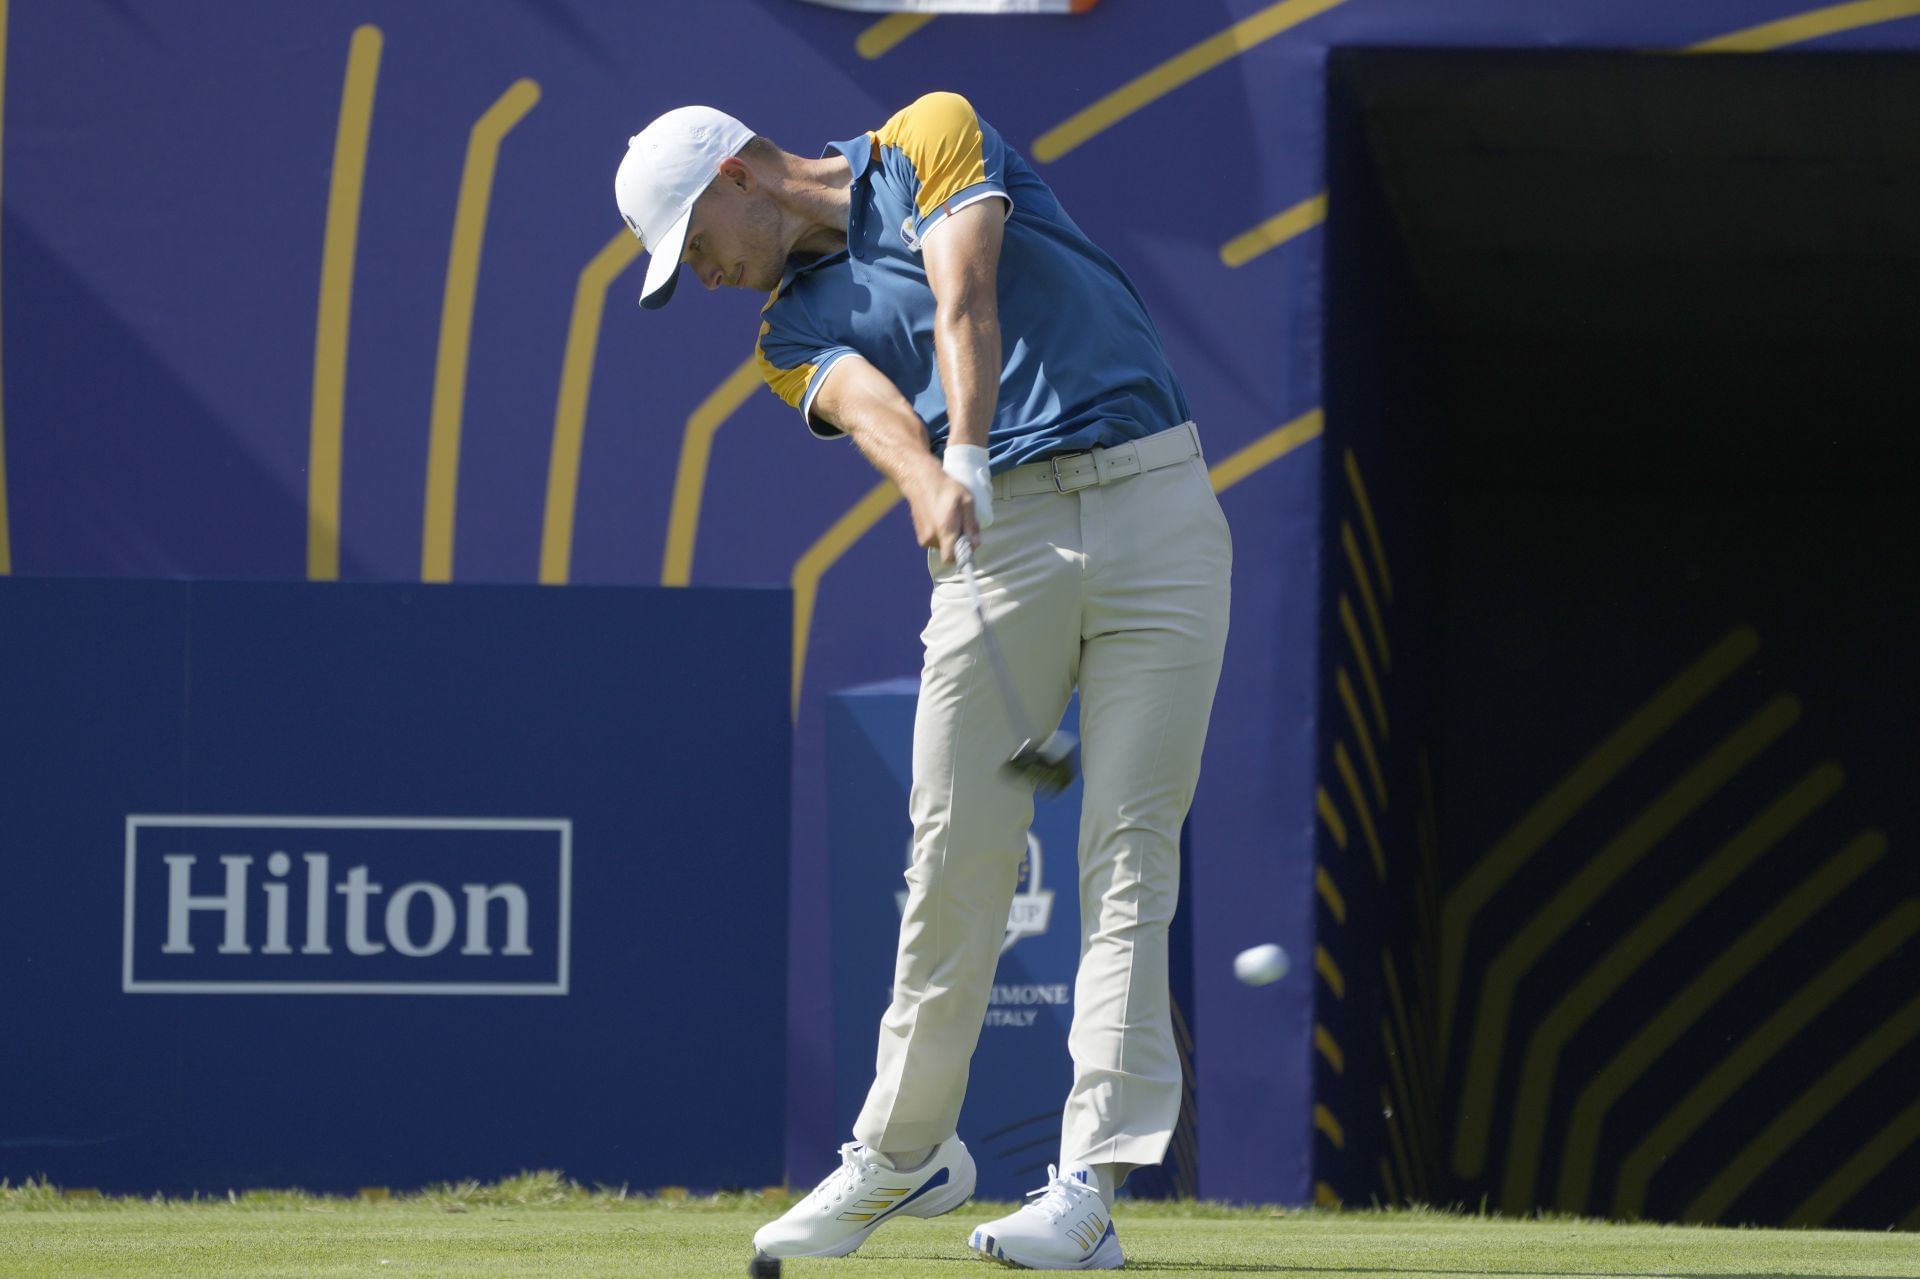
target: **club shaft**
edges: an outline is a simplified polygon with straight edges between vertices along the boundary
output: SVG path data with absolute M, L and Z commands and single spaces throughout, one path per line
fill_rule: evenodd
M 1011 675 L 993 635 L 970 556 L 962 556 L 960 565 L 980 627 L 982 641 L 1011 724 L 1023 743 L 1034 741 L 1034 734 L 1015 690 Z

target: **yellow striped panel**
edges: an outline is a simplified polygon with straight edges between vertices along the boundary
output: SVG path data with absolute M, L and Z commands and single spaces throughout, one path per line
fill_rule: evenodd
M 1353 808 L 1369 848 L 1377 875 L 1383 881 L 1386 877 L 1386 866 L 1382 844 L 1363 795 L 1349 755 L 1343 742 L 1337 742 L 1335 748 L 1335 765 L 1345 785 Z
M 1920 1097 L 1858 1147 L 1851 1156 L 1790 1214 L 1785 1224 L 1789 1226 L 1823 1226 L 1890 1163 L 1920 1138 Z
M 1730 632 L 1618 726 L 1538 801 L 1490 849 L 1446 897 L 1443 912 L 1441 970 L 1443 1049 L 1448 1045 L 1458 999 L 1464 955 L 1473 919 L 1513 874 L 1604 786 L 1641 755 L 1657 738 L 1719 686 L 1758 650 L 1758 636 L 1751 628 L 1742 627 Z
M 1278 460 L 1302 445 L 1322 436 L 1324 422 L 1321 410 L 1316 408 L 1273 430 L 1235 452 L 1209 469 L 1209 478 L 1216 493 L 1223 493 L 1252 474 Z
M 1587 1025 L 1595 1012 L 1663 947 L 1704 911 L 1718 894 L 1841 789 L 1845 775 L 1836 763 L 1820 764 L 1752 820 L 1656 903 L 1625 936 L 1621 937 L 1536 1025 L 1524 1054 L 1517 1100 L 1512 1108 L 1511 1136 L 1505 1174 L 1504 1206 L 1508 1212 L 1523 1214 L 1535 1205 L 1535 1182 L 1561 1050 L 1566 1042 Z
M 1336 1074 L 1344 1074 L 1344 1055 L 1337 1042 L 1323 1025 L 1316 1023 L 1313 1033 L 1313 1045 Z
M 811 619 L 820 579 L 847 549 L 885 516 L 902 499 L 891 481 L 882 480 L 820 536 L 796 562 L 791 576 L 794 604 L 791 667 L 791 714 L 797 720 Z
M 1823 1010 L 1904 944 L 1920 927 L 1920 901 L 1909 901 L 1895 910 L 1785 1002 L 1757 1028 L 1728 1050 L 1726 1057 L 1663 1116 L 1624 1159 L 1612 1203 L 1615 1216 L 1637 1217 L 1642 1213 L 1648 1183 L 1661 1166 L 1743 1083 L 1750 1079 Z
M 351 36 L 338 116 L 323 246 L 316 332 L 309 440 L 307 559 L 309 580 L 338 579 L 345 384 L 351 309 L 366 156 L 383 42 L 380 28 L 362 24 Z
M 668 535 L 662 566 L 662 585 L 686 586 L 689 582 L 712 442 L 719 429 L 763 384 L 758 357 L 745 360 L 700 404 L 685 425 L 670 514 Z
M 1496 1109 L 1501 1059 L 1506 1047 L 1512 1003 L 1519 983 L 1540 959 L 1619 879 L 1766 748 L 1781 738 L 1801 715 L 1798 701 L 1784 696 L 1771 701 L 1697 762 L 1605 845 L 1545 905 L 1529 913 L 1526 924 L 1496 955 L 1483 979 L 1460 1100 L 1454 1155 L 1455 1170 L 1465 1177 L 1478 1176 L 1485 1164 L 1492 1110 Z
M 1920 15 L 1920 0 L 1856 0 L 1852 3 L 1831 5 L 1791 17 L 1744 29 L 1691 46 L 1686 51 L 1695 53 L 1764 52 L 1862 27 Z
M 1324 222 L 1327 210 L 1327 195 L 1322 192 L 1288 208 L 1228 241 L 1220 250 L 1221 261 L 1229 268 L 1238 268 L 1257 257 L 1282 245 Z
M 1389 724 L 1380 685 L 1371 662 L 1348 596 L 1343 591 L 1338 598 L 1337 609 L 1344 630 L 1347 636 L 1377 721 L 1382 743 L 1390 742 Z
M 1315 1206 L 1322 1209 L 1333 1210 L 1339 1210 L 1344 1206 L 1340 1197 L 1329 1184 L 1323 1181 L 1316 1181 L 1314 1189 Z
M 1348 837 L 1345 825 L 1331 798 L 1323 787 L 1316 786 L 1316 811 L 1327 828 L 1337 847 L 1343 851 L 1347 848 Z
M 586 415 L 606 295 L 616 278 L 641 255 L 641 241 L 624 230 L 615 233 L 578 274 L 561 374 L 551 443 L 538 580 L 543 584 L 558 585 L 568 582 Z
M 1345 667 L 1341 665 L 1336 672 L 1336 686 L 1338 694 L 1347 711 L 1363 760 L 1367 766 L 1379 804 L 1384 812 L 1388 806 L 1386 783 L 1373 742 Z
M 1041 162 L 1053 161 L 1161 97 L 1265 41 L 1339 5 L 1344 0 L 1281 0 L 1156 66 L 1088 106 L 1038 137 L 1029 153 Z
M 1760 1174 L 1773 1167 L 1793 1144 L 1812 1131 L 1833 1108 L 1920 1033 L 1920 996 L 1915 996 L 1825 1072 L 1726 1163 L 1725 1167 L 1682 1213 L 1683 1221 L 1707 1222 L 1720 1220 Z M 1920 927 L 1920 901 L 1907 906 L 1906 934 Z
M 1381 613 L 1350 522 L 1343 520 L 1341 524 L 1341 540 L 1358 589 L 1377 646 L 1382 672 L 1391 673 L 1391 653 Z
M 1316 891 L 1325 903 L 1337 924 L 1344 925 L 1346 918 L 1346 907 L 1342 896 L 1324 867 L 1317 867 L 1315 875 Z
M 1344 454 L 1344 467 L 1353 496 L 1365 530 L 1381 584 L 1383 598 L 1390 604 L 1393 598 L 1393 587 L 1381 537 L 1370 500 L 1354 453 L 1349 447 Z
M 1322 945 L 1315 945 L 1315 968 L 1337 999 L 1345 999 L 1346 986 L 1343 975 L 1328 951 Z
M 1887 838 L 1879 831 L 1864 832 L 1791 890 L 1643 1023 L 1631 1038 L 1593 1074 L 1577 1097 L 1569 1118 L 1558 1185 L 1558 1207 L 1567 1212 L 1586 1212 L 1601 1131 L 1613 1103 L 1714 1004 L 1812 916 L 1867 871 L 1886 852 Z
M 457 203 L 445 285 L 431 412 L 421 574 L 423 582 L 448 582 L 452 578 L 457 482 L 472 325 L 485 229 L 500 148 L 506 136 L 540 100 L 539 85 L 524 77 L 508 88 L 472 126 Z
M 1344 1150 L 1345 1139 L 1343 1130 L 1337 1119 L 1326 1105 L 1316 1102 L 1312 1113 L 1313 1127 L 1326 1136 L 1336 1150 Z
M 868 60 L 878 59 L 933 21 L 936 15 L 900 13 L 882 18 L 864 30 L 856 39 L 856 50 L 861 57 Z
M 3 381 L 0 381 L 0 575 L 8 575 L 12 572 L 9 515 L 7 503 L 7 485 L 5 465 L 4 404 Z M 8 17 L 8 0 L 0 0 L 0 150 L 4 143 L 4 112 Z

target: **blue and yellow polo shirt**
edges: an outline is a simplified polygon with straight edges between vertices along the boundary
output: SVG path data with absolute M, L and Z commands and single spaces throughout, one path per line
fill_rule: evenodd
M 919 253 L 926 236 L 945 216 L 981 199 L 1000 199 L 1010 206 L 997 273 L 1003 366 L 987 450 L 994 472 L 1048 455 L 1116 444 L 1178 425 L 1191 414 L 1140 296 L 1120 267 L 1081 232 L 1030 166 L 956 93 L 933 93 L 904 108 L 878 130 L 826 148 L 847 158 L 853 170 L 847 250 L 789 267 L 765 308 L 757 347 L 758 365 L 772 390 L 801 410 L 814 434 L 826 439 L 841 433 L 811 417 L 812 399 L 836 361 L 858 352 L 890 379 L 927 425 L 935 452 L 944 450 L 949 418 L 934 352 L 935 301 Z

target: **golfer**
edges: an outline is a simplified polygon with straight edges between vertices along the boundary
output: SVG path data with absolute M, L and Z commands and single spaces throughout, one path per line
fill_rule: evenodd
M 1075 1078 L 1065 1102 L 1058 1164 L 1025 1208 L 971 1230 L 968 1246 L 995 1260 L 1041 1269 L 1119 1268 L 1124 1260 L 1110 1210 L 1129 1171 L 1162 1161 L 1183 1093 L 1168 991 L 1168 928 L 1176 907 L 1180 832 L 1193 795 L 1227 632 L 1231 545 L 1184 395 L 1138 292 L 1116 263 L 1086 238 L 1031 168 L 959 95 L 934 92 L 813 160 L 784 151 L 734 118 L 706 106 L 671 110 L 633 137 L 615 180 L 619 210 L 651 255 L 640 304 L 656 309 L 671 299 L 682 266 L 703 285 L 766 292 L 756 358 L 767 383 L 821 439 L 847 436 L 905 497 L 933 585 L 913 745 L 913 848 L 891 1003 L 881 1023 L 874 1081 L 837 1167 L 797 1206 L 754 1236 L 771 1257 L 846 1255 L 896 1215 L 935 1216 L 959 1208 L 974 1190 L 975 1164 L 955 1131 L 1032 817 L 1032 785 L 1003 768 L 1016 741 L 955 556 L 964 537 L 1019 699 L 1047 732 L 1079 689 L 1084 783 L 1079 852 L 1082 945 L 1070 1042 Z

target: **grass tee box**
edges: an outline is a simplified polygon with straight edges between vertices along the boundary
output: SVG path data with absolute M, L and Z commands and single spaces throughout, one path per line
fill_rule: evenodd
M 785 957 L 788 758 L 785 592 L 66 581 L 0 580 L 0 816 L 12 882 L 0 901 L 0 1025 L 0 1177 L 172 1195 L 269 1184 L 331 1191 L 496 1177 L 524 1166 L 563 1165 L 590 1184 L 758 1186 L 781 1181 L 783 989 L 764 979 Z
M 644 1276 L 648 1279 L 737 1279 L 746 1272 L 747 1241 L 755 1227 L 786 1204 L 753 1196 L 647 1198 L 585 1189 L 550 1174 L 527 1174 L 493 1186 L 453 1185 L 379 1201 L 324 1201 L 264 1192 L 187 1204 L 71 1198 L 44 1184 L 0 1189 L 0 1243 L 8 1276 L 141 1276 L 145 1279 L 347 1275 L 472 1276 Z M 1227 1209 L 1213 1203 L 1123 1203 L 1129 1271 L 1238 1279 L 1256 1275 L 1340 1279 L 1464 1275 L 1606 1277 L 1615 1276 L 1920 1276 L 1920 1236 L 1897 1232 L 1790 1231 L 1617 1225 L 1588 1220 L 1495 1220 L 1427 1211 L 1345 1212 Z M 989 1273 L 963 1245 L 965 1221 L 984 1220 L 1011 1205 L 982 1203 L 942 1219 L 905 1219 L 880 1230 L 852 1258 L 788 1260 L 783 1277 L 883 1276 L 887 1279 L 980 1278 Z

